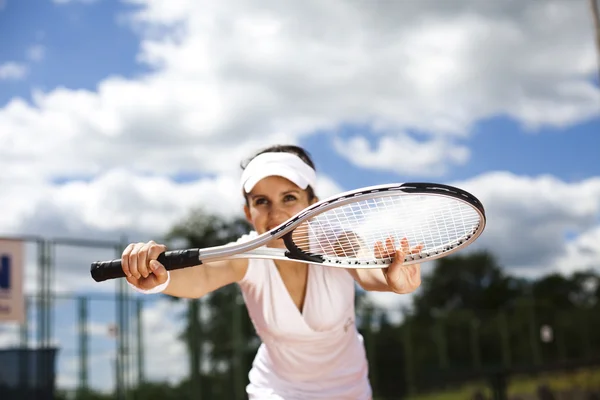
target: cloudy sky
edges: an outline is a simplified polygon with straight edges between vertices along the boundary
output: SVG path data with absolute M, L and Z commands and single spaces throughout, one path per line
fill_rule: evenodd
M 48 238 L 69 237 L 128 242 L 157 238 L 196 205 L 228 217 L 242 212 L 237 187 L 240 161 L 263 146 L 282 142 L 304 145 L 314 157 L 320 176 L 318 189 L 321 196 L 372 184 L 423 180 L 457 185 L 480 197 L 488 212 L 488 227 L 475 246 L 492 250 L 509 273 L 531 276 L 600 266 L 600 95 L 592 21 L 587 0 L 506 1 L 498 2 L 474 0 L 278 2 L 174 0 L 0 0 L 0 199 L 0 236 L 39 235 Z M 185 371 L 183 349 L 175 339 L 179 322 L 162 323 L 183 306 L 153 300 L 144 312 L 146 329 L 152 334 L 147 371 L 153 378 L 178 379 Z M 88 275 L 90 261 L 114 257 L 116 250 L 59 245 L 55 253 L 56 290 L 72 293 L 112 293 L 114 282 L 95 284 Z M 112 385 L 111 343 L 106 327 L 115 320 L 114 303 L 97 300 L 91 306 L 94 386 Z M 58 302 L 54 336 L 63 349 L 59 361 L 59 385 L 76 385 L 76 301 Z M 35 244 L 27 244 L 26 291 L 36 292 Z M 17 328 L 0 324 L 0 347 L 17 342 Z M 409 296 L 376 295 L 373 299 L 386 308 L 409 301 Z M 155 355 L 152 348 L 168 349 Z

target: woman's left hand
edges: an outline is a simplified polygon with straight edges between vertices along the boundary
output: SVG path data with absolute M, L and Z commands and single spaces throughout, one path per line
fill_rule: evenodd
M 415 264 L 405 265 L 404 261 L 406 254 L 418 254 L 424 246 L 420 245 L 414 246 L 411 250 L 407 239 L 403 238 L 400 242 L 400 248 L 396 248 L 393 238 L 388 238 L 385 243 L 377 242 L 375 246 L 375 253 L 377 257 L 388 257 L 392 256 L 394 260 L 387 268 L 383 268 L 382 271 L 390 291 L 395 293 L 402 294 L 410 293 L 417 289 L 421 283 L 421 271 L 420 264 Z

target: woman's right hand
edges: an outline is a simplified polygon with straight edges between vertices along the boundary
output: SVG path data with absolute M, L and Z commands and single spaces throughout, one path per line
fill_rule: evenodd
M 127 281 L 136 287 L 143 290 L 149 290 L 166 282 L 168 277 L 167 270 L 157 259 L 160 254 L 166 251 L 166 246 L 162 244 L 158 244 L 151 240 L 146 243 L 132 243 L 127 246 L 122 254 L 121 261 L 123 272 L 125 273 Z

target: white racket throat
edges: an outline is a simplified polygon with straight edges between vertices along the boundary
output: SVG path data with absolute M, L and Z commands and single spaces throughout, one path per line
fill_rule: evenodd
M 404 263 L 409 264 L 434 260 L 451 254 L 469 245 L 481 235 L 486 225 L 485 211 L 479 200 L 466 191 L 450 186 L 431 183 L 407 183 L 371 186 L 346 192 L 327 198 L 312 205 L 272 230 L 245 241 L 210 248 L 178 250 L 163 253 L 158 259 L 168 270 L 187 267 L 217 260 L 239 258 L 257 258 L 317 263 L 327 266 L 347 268 L 382 268 L 394 261 L 394 249 L 399 248 L 401 239 L 407 238 L 409 250 L 405 252 Z M 92 275 L 96 281 L 125 276 L 120 269 L 120 260 L 92 263 Z M 269 241 L 283 239 L 286 248 L 266 247 Z

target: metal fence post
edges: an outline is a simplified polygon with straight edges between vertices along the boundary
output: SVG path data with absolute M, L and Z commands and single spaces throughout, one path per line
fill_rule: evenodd
M 55 257 L 55 246 L 53 242 L 47 239 L 46 244 L 47 249 L 46 254 L 46 269 L 47 273 L 45 282 L 46 286 L 45 292 L 46 296 L 45 303 L 45 318 L 46 322 L 45 327 L 45 348 L 48 352 L 52 346 L 53 330 L 53 299 L 54 295 L 53 290 L 53 281 L 55 265 L 54 263 Z M 53 369 L 53 367 L 51 358 L 44 356 L 44 370 L 48 375 Z
M 81 296 L 78 300 L 78 307 L 79 311 L 78 316 L 79 338 L 79 392 L 85 392 L 88 388 L 88 298 Z
M 416 387 L 414 366 L 413 362 L 414 358 L 411 334 L 411 322 L 407 318 L 402 329 L 404 334 L 403 336 L 405 369 L 406 379 L 407 391 L 409 395 L 413 395 L 416 391 Z
M 115 360 L 116 368 L 116 395 L 118 400 L 127 400 L 127 395 L 127 359 L 128 347 L 127 340 L 129 335 L 128 326 L 128 313 L 126 293 L 127 285 L 125 279 L 119 279 L 115 281 L 116 289 L 116 304 L 117 326 L 116 356 Z M 121 256 L 123 246 L 120 244 L 115 247 L 116 258 Z
M 142 316 L 143 312 L 143 300 L 139 298 L 136 301 L 136 311 L 137 333 L 137 373 L 138 371 L 137 382 L 138 386 L 142 386 L 145 381 L 144 360 L 144 345 L 143 341 L 144 337 L 143 326 L 143 320 Z
M 27 393 L 29 389 L 30 367 L 29 363 L 30 357 L 26 356 L 19 359 L 20 377 L 20 389 L 21 393 Z M 27 297 L 24 300 L 25 311 L 25 319 L 23 323 L 20 328 L 20 344 L 21 348 L 25 350 L 25 355 L 29 350 L 29 339 L 28 335 L 29 325 L 28 321 L 29 311 L 30 306 Z
M 480 370 L 482 365 L 481 362 L 481 349 L 479 340 L 479 336 L 480 320 L 475 316 L 473 316 L 470 321 L 470 329 L 471 349 L 473 366 L 476 370 Z
M 447 370 L 449 366 L 448 348 L 447 343 L 445 332 L 445 319 L 443 316 L 439 316 L 436 320 L 434 327 L 434 339 L 437 346 L 438 352 L 438 361 L 440 369 Z
M 542 357 L 539 345 L 539 333 L 537 330 L 536 311 L 536 307 L 535 296 L 531 288 L 529 294 L 530 298 L 529 317 L 530 344 L 532 353 L 533 364 L 537 366 L 542 365 Z
M 511 357 L 510 334 L 508 329 L 508 325 L 506 311 L 502 310 L 499 314 L 497 319 L 499 326 L 499 330 L 501 338 L 502 358 L 504 368 L 508 368 L 511 367 Z
M 46 250 L 47 252 L 46 242 L 42 239 L 37 239 L 38 259 L 38 287 L 37 310 L 37 318 L 38 322 L 37 333 L 37 348 L 42 349 L 45 344 L 45 334 L 46 330 L 45 326 L 46 322 L 45 313 L 46 301 Z M 37 375 L 37 381 L 42 383 L 45 371 L 41 357 L 35 357 L 35 368 Z
M 232 297 L 232 302 L 233 310 L 232 308 L 233 350 L 233 362 L 234 396 L 235 399 L 243 399 L 245 394 L 243 381 L 244 377 L 242 369 L 243 365 L 243 339 L 241 331 L 242 327 L 241 320 L 242 317 L 240 307 L 241 295 L 236 291 Z

